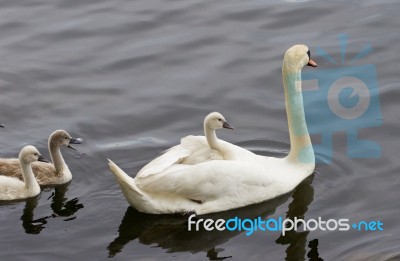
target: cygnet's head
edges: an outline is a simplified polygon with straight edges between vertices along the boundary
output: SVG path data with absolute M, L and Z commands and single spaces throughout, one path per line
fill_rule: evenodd
M 70 145 L 71 144 L 81 144 L 83 140 L 80 138 L 74 138 L 69 135 L 65 130 L 57 130 L 51 134 L 49 139 L 49 143 L 53 146 L 59 147 L 63 146 L 67 146 L 68 148 L 76 150 L 75 148 Z
M 206 117 L 204 121 L 204 126 L 211 129 L 219 129 L 224 128 L 234 130 L 234 129 L 225 119 L 223 115 L 217 112 L 213 112 L 206 116 Z
M 306 65 L 314 67 L 317 67 L 317 65 L 311 58 L 311 54 L 309 48 L 305 45 L 299 44 L 301 45 L 295 45 L 289 48 L 286 52 L 284 56 L 284 66 L 286 66 L 293 69 L 294 70 L 300 70 Z
M 49 162 L 47 159 L 45 159 L 35 147 L 30 145 L 26 145 L 20 152 L 19 157 L 20 161 L 25 162 L 23 163 L 29 164 L 36 161 Z

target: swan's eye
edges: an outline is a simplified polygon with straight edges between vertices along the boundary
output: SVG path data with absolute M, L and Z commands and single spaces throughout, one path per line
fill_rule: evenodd
M 222 119 L 218 119 L 218 121 L 222 121 Z
M 311 56 L 310 51 L 310 50 L 307 51 L 307 53 L 310 60 L 310 54 Z
M 65 137 L 66 141 L 68 138 L 69 137 Z
M 38 156 L 38 154 L 36 153 L 34 153 L 34 156 Z

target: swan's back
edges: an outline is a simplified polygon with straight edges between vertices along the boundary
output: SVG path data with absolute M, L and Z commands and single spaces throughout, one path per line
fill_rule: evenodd
M 184 158 L 180 162 L 176 162 L 180 164 L 184 164 L 193 165 L 212 160 L 223 160 L 224 158 L 223 154 L 219 151 L 211 148 L 207 142 L 206 137 L 202 136 L 195 136 L 191 135 L 181 139 L 181 146 L 187 150 L 190 151 L 190 155 Z
M 147 164 L 141 169 L 137 175 L 137 177 L 148 177 L 146 176 L 157 174 L 163 171 L 169 167 L 181 161 L 191 153 L 191 151 L 185 148 L 180 145 L 176 145 L 163 153 L 158 157 L 154 159 Z
M 25 183 L 16 178 L 3 176 L 0 176 L 0 200 L 11 200 L 20 198 L 21 196 L 25 199 L 27 192 L 25 188 Z
M 221 151 L 217 151 L 209 147 L 207 141 L 206 137 L 189 135 L 181 139 L 181 144 L 175 146 L 166 151 L 161 155 L 150 162 L 141 169 L 137 175 L 137 177 L 145 178 L 150 175 L 160 174 L 161 173 L 172 166 L 178 164 L 189 165 L 193 165 L 214 160 L 229 160 L 252 161 L 257 161 L 266 157 L 258 155 L 231 143 L 221 140 L 218 141 L 223 149 Z
M 22 176 L 20 164 L 19 160 L 16 158 L 10 158 L 8 159 L 0 159 L 0 174 L 1 176 L 16 177 L 21 180 L 22 180 Z M 20 173 L 20 178 L 19 176 Z
M 202 136 L 188 136 L 181 139 L 181 145 L 192 153 L 190 156 L 196 155 L 198 159 L 195 164 L 205 162 L 211 160 L 231 160 L 250 161 L 259 160 L 264 157 L 256 154 L 250 151 L 228 142 L 218 139 L 221 149 L 220 151 L 212 150 L 207 144 L 206 137 Z
M 149 176 L 145 178 L 135 178 L 136 186 L 145 191 L 150 199 L 146 202 L 152 207 L 147 207 L 146 211 L 152 213 L 177 213 L 181 212 L 181 206 L 174 203 L 179 199 L 183 202 L 190 200 L 201 203 L 193 204 L 185 211 L 194 211 L 198 214 L 203 214 L 227 210 L 261 202 L 278 196 L 291 191 L 306 177 L 312 173 L 312 167 L 300 165 L 296 166 L 289 164 L 285 158 L 280 159 L 276 158 L 265 158 L 260 162 L 241 161 L 219 160 L 206 162 L 194 165 L 174 165 L 157 175 Z M 154 201 L 158 202 L 162 200 L 165 205 L 155 204 L 151 205 Z M 167 201 L 172 198 L 170 195 L 174 195 L 174 200 Z

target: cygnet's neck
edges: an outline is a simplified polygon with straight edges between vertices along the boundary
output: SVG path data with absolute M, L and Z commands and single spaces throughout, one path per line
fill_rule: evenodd
M 218 150 L 220 149 L 218 138 L 217 138 L 215 129 L 214 129 L 210 127 L 205 124 L 204 126 L 204 130 L 207 141 L 210 148 Z
M 65 162 L 63 158 L 60 150 L 60 146 L 57 144 L 52 142 L 50 138 L 49 140 L 49 144 L 48 145 L 51 158 L 54 166 L 56 170 L 57 174 L 62 174 L 64 169 L 66 166 Z
M 283 80 L 285 95 L 285 103 L 287 115 L 290 139 L 290 152 L 287 159 L 293 163 L 306 163 L 315 164 L 315 157 L 306 123 L 303 103 L 303 99 L 301 87 L 301 68 L 297 68 L 289 63 L 284 61 L 282 69 Z
M 29 190 L 33 190 L 35 191 L 39 189 L 40 190 L 39 184 L 37 182 L 32 170 L 31 163 L 26 163 L 20 160 L 20 163 L 24 181 L 26 189 Z

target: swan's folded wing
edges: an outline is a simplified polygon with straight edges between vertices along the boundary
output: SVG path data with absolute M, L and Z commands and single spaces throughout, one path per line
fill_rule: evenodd
M 193 163 L 198 163 L 205 162 L 211 160 L 221 159 L 228 160 L 251 161 L 258 160 L 265 157 L 256 154 L 248 150 L 234 144 L 218 139 L 220 148 L 219 150 L 214 150 L 210 148 L 207 142 L 206 137 L 202 136 L 188 136 L 181 139 L 181 145 L 191 151 L 193 155 L 189 156 Z M 187 158 L 185 161 L 190 162 Z
M 164 153 L 150 162 L 141 169 L 137 175 L 137 177 L 142 178 L 144 178 L 150 175 L 158 174 L 174 164 L 178 163 L 183 159 L 191 154 L 191 151 L 185 148 L 180 145 L 177 145 L 164 152 Z
M 185 164 L 192 165 L 201 163 L 213 160 L 220 160 L 224 159 L 224 158 L 220 151 L 215 149 L 210 148 L 206 139 L 206 137 L 202 136 L 188 136 L 181 139 L 181 146 L 191 151 L 191 154 L 182 160 L 181 164 Z
M 240 162 L 225 160 L 216 160 L 193 165 L 173 165 L 156 178 L 135 179 L 136 183 L 140 189 L 150 192 L 159 193 L 166 193 L 181 196 L 191 200 L 208 201 L 223 197 L 235 196 L 242 188 L 260 187 L 268 186 L 268 184 L 272 183 L 273 177 L 260 177 L 264 171 L 259 164 L 252 162 Z
M 143 178 L 135 178 L 136 184 L 141 190 L 153 193 L 166 193 L 194 200 L 206 201 L 217 196 L 220 192 L 222 188 L 216 188 L 212 181 L 209 177 L 214 175 L 213 171 L 202 173 L 198 173 L 198 171 L 191 172 L 196 169 L 196 166 L 202 164 L 192 165 L 175 164 L 154 177 L 150 176 Z
M 195 151 L 199 149 L 200 148 L 205 148 L 203 147 L 209 148 L 208 142 L 204 136 L 196 136 L 190 135 L 181 139 L 181 146 L 183 146 L 185 148 L 190 150 L 191 151 Z
M 163 152 L 161 155 L 150 162 L 141 169 L 137 175 L 137 177 L 144 178 L 150 175 L 158 174 L 168 168 L 175 164 L 179 164 L 186 158 L 193 154 L 194 152 L 198 151 L 203 148 L 208 148 L 208 143 L 204 136 L 196 136 L 190 135 L 181 139 L 181 144 L 173 147 Z
M 59 176 L 55 176 L 56 170 L 53 164 L 52 163 L 40 162 L 37 161 L 32 163 L 32 169 L 35 175 L 36 179 L 40 186 L 41 185 L 49 185 L 56 184 L 58 183 L 54 183 L 58 180 L 60 180 Z

